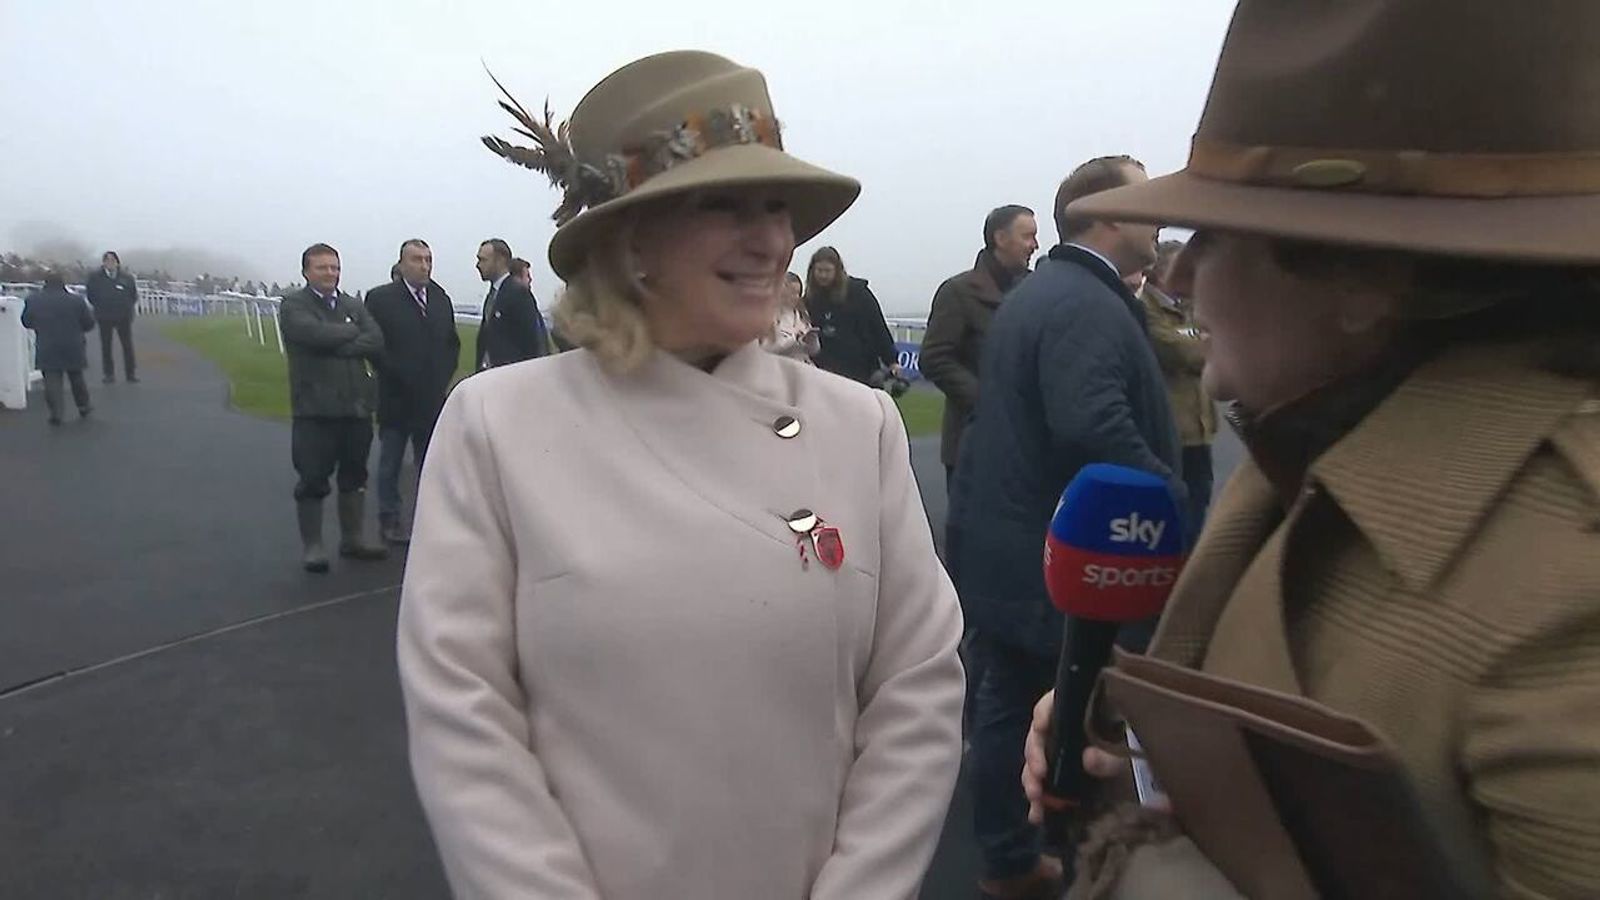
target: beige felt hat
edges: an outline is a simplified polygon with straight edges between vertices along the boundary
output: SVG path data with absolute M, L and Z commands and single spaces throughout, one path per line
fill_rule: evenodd
M 799 160 L 783 151 L 781 133 L 762 74 L 709 52 L 677 51 L 646 57 L 615 71 L 587 93 L 566 123 L 554 127 L 548 106 L 541 122 L 508 96 L 502 104 L 520 123 L 519 133 L 535 141 L 535 147 L 518 147 L 496 137 L 484 137 L 484 144 L 507 160 L 544 173 L 565 195 L 553 218 L 560 224 L 548 250 L 552 268 L 565 280 L 582 268 L 590 243 L 623 211 L 646 201 L 713 187 L 762 185 L 783 192 L 790 207 L 797 244 L 809 240 L 833 222 L 854 202 L 861 188 L 857 181 Z

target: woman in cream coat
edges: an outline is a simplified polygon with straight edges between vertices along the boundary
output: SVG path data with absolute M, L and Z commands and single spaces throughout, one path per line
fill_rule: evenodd
M 577 106 L 567 137 L 509 104 L 538 147 L 485 141 L 507 159 L 549 173 L 566 191 L 550 261 L 569 286 L 557 319 L 583 350 L 475 375 L 454 392 L 439 422 L 422 483 L 399 620 L 399 657 L 416 783 L 455 893 L 466 898 L 913 898 L 934 849 L 959 767 L 963 676 L 955 650 L 962 628 L 955 594 L 935 556 L 898 412 L 887 396 L 761 349 L 796 240 L 808 240 L 852 204 L 859 185 L 784 154 L 762 75 L 707 53 L 677 52 L 639 60 L 608 77 Z

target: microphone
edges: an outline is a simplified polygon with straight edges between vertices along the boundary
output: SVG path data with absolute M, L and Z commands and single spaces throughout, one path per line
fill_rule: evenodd
M 1087 743 L 1084 718 L 1096 680 L 1109 659 L 1120 626 L 1159 615 L 1184 563 L 1184 523 L 1172 490 L 1161 477 L 1124 466 L 1100 463 L 1085 466 L 1065 489 L 1050 524 L 1044 551 L 1044 575 L 1051 603 L 1066 616 L 1063 645 L 1056 678 L 1049 774 L 1046 785 L 1047 826 L 1053 835 L 1064 835 L 1064 813 L 1083 804 L 1093 781 L 1083 768 L 1082 755 Z

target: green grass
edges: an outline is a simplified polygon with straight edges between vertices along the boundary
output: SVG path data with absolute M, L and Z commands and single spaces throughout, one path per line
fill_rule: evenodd
M 165 334 L 194 349 L 219 365 L 230 382 L 232 404 L 242 412 L 259 417 L 287 421 L 290 417 L 286 364 L 270 331 L 265 346 L 246 334 L 244 318 L 238 317 L 186 317 L 163 320 L 160 327 Z M 897 401 L 909 433 L 912 437 L 939 433 L 945 398 L 935 390 L 918 389 L 907 392 Z M 471 373 L 477 326 L 461 325 L 459 329 L 462 344 L 457 379 Z
M 240 317 L 186 317 L 163 320 L 160 327 L 165 334 L 194 349 L 220 366 L 231 385 L 231 401 L 240 412 L 264 418 L 287 421 L 290 417 L 286 361 L 279 353 L 274 336 L 269 332 L 264 346 L 245 332 L 245 320 Z M 462 344 L 457 380 L 471 372 L 477 332 L 477 326 L 461 325 L 459 329 Z
M 242 412 L 270 419 L 287 420 L 290 416 L 286 364 L 270 334 L 264 347 L 245 332 L 246 325 L 244 317 L 186 317 L 163 320 L 160 326 L 164 333 L 196 350 L 219 365 L 230 382 L 232 404 Z
M 896 400 L 909 435 L 913 437 L 936 434 L 940 433 L 945 400 L 943 394 L 934 389 L 917 388 L 906 392 Z

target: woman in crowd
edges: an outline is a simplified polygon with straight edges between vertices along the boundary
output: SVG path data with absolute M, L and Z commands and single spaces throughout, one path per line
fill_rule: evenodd
M 416 783 L 452 885 L 459 896 L 510 898 L 913 898 L 937 842 L 960 762 L 963 678 L 955 647 L 963 630 L 955 594 L 937 559 L 910 466 L 905 428 L 888 397 L 763 351 L 796 241 L 812 238 L 853 204 L 859 184 L 785 154 L 762 74 L 708 53 L 674 52 L 638 60 L 602 80 L 577 107 L 567 131 L 507 103 L 537 148 L 486 141 L 509 160 L 552 174 L 566 191 L 549 259 L 568 286 L 555 317 L 580 350 L 478 374 L 453 392 L 438 425 L 422 482 L 400 613 L 398 646 Z
M 897 376 L 900 372 L 894 342 L 878 301 L 865 280 L 849 275 L 837 250 L 832 247 L 823 247 L 814 253 L 807 271 L 805 302 L 812 322 L 820 332 L 821 348 L 816 357 L 817 366 L 864 384 L 880 369 L 887 369 Z
M 1309 698 L 1365 722 L 1391 743 L 1461 897 L 1571 898 L 1600 896 L 1600 539 L 1600 251 L 1590 224 L 1600 220 L 1600 123 L 1585 91 L 1600 80 L 1600 5 L 1559 2 L 1536 22 L 1509 9 L 1457 20 L 1446 56 L 1415 52 L 1414 26 L 1455 8 L 1442 1 L 1365 3 L 1362 16 L 1269 0 L 1239 6 L 1185 172 L 1074 203 L 1074 210 L 1118 221 L 1169 223 L 1199 229 L 1175 264 L 1172 288 L 1192 298 L 1196 323 L 1210 334 L 1203 382 L 1212 395 L 1229 402 L 1250 457 L 1219 497 L 1149 651 L 1153 656 L 1221 677 Z M 1140 827 L 1084 849 L 1076 897 L 1238 897 L 1187 838 L 1139 847 Z M 1050 697 L 1037 708 L 1026 783 L 1038 798 Z M 1085 761 L 1099 775 L 1126 768 L 1096 750 Z M 1544 41 L 1552 20 L 1573 38 L 1555 46 Z M 1373 91 L 1383 85 L 1416 85 L 1413 91 Z M 1450 70 L 1448 86 L 1428 75 Z
M 777 317 L 770 334 L 762 338 L 762 345 L 770 351 L 810 365 L 820 348 L 819 334 L 812 326 L 803 301 L 803 283 L 798 275 L 788 271 L 785 276 Z

